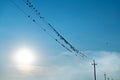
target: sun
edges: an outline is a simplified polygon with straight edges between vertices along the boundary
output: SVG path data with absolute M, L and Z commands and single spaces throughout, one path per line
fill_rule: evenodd
M 33 53 L 30 49 L 24 48 L 17 50 L 14 55 L 14 61 L 15 61 L 17 65 L 29 65 L 33 63 L 35 59 L 35 57 Z

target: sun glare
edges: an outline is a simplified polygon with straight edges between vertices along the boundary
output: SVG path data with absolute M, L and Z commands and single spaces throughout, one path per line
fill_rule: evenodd
M 33 63 L 35 59 L 35 57 L 32 51 L 26 48 L 23 48 L 15 52 L 14 58 L 14 62 L 15 61 L 17 65 L 29 65 Z

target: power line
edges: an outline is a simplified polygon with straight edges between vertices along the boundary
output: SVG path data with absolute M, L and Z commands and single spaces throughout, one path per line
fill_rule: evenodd
M 43 17 L 40 15 L 40 11 L 39 13 L 38 11 L 33 5 L 30 1 L 29 3 L 29 0 L 23 0 L 29 8 L 31 8 L 36 14 L 39 18 L 39 19 L 43 19 L 42 20 L 50 29 L 54 31 L 56 35 L 68 45 L 69 45 L 71 49 L 77 53 L 78 53 L 78 50 L 73 47 L 60 33 L 48 22 L 45 20 L 45 17 Z
M 30 0 L 23 0 L 30 9 L 31 7 L 33 11 L 34 9 L 34 11 L 39 18 L 40 19 L 52 30 L 53 30 L 55 34 L 59 37 L 60 40 L 64 41 L 65 44 L 62 43 L 57 39 L 50 34 L 46 29 L 39 25 L 35 18 L 32 18 L 31 15 L 29 15 L 23 10 L 14 2 L 11 0 L 10 0 L 17 8 L 27 16 L 28 16 L 29 19 L 33 21 L 31 22 L 34 22 L 36 24 L 45 32 L 59 44 L 63 47 L 68 51 L 75 54 L 77 57 L 80 53 L 81 57 L 84 57 L 91 60 L 92 58 L 89 57 L 81 52 L 77 49 L 71 44 L 58 32 L 50 23 L 46 21 L 44 17 L 42 17 L 40 13 L 34 6 L 31 2 L 28 1 Z M 69 47 L 69 48 L 66 46 L 67 44 Z
M 10 0 L 19 10 L 23 13 L 33 22 L 38 26 L 46 33 L 52 38 L 59 44 L 67 50 L 72 53 L 72 51 L 63 44 L 60 42 L 49 33 L 48 32 L 48 31 L 38 24 L 36 20 L 29 15 L 17 5 L 14 1 Z M 77 56 L 76 53 L 75 55 Z
M 41 16 L 40 12 L 35 8 L 37 7 L 33 7 L 35 6 L 28 0 L 23 0 L 28 7 L 32 9 L 39 18 L 40 19 L 53 31 L 54 31 L 54 33 L 58 36 L 60 40 L 64 41 L 65 45 L 68 45 L 70 49 L 78 55 L 79 54 L 83 57 L 85 57 L 89 59 L 92 59 L 81 52 L 77 49 L 70 43 L 57 31 L 49 22 L 45 20 L 45 17 Z

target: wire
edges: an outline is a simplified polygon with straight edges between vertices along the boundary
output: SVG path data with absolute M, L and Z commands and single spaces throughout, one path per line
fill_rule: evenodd
M 48 31 L 38 24 L 36 20 L 26 13 L 24 13 L 26 12 L 22 10 L 16 3 L 11 0 L 10 1 L 23 13 L 33 22 L 38 26 L 46 33 L 48 34 L 46 35 L 48 35 L 52 38 L 59 44 L 67 50 L 72 53 L 72 51 L 63 44 L 60 42 L 49 33 L 48 32 Z M 77 56 L 76 53 L 75 55 Z
M 86 57 L 87 59 L 91 59 L 91 58 L 87 56 L 74 47 L 71 45 L 73 44 L 71 44 L 58 32 L 50 23 L 45 20 L 45 17 L 41 16 L 40 12 L 34 7 L 35 6 L 28 1 L 30 0 L 23 0 L 29 8 L 33 8 L 32 9 L 36 14 L 39 18 L 40 20 L 41 18 L 43 22 L 47 25 L 48 25 L 49 28 L 54 31 L 54 32 L 60 39 L 60 40 L 64 41 L 65 44 L 69 46 L 69 48 L 67 47 L 63 44 L 57 39 L 52 36 L 48 31 L 37 23 L 36 19 L 33 18 L 29 15 L 17 5 L 14 1 L 10 0 L 17 8 L 27 16 L 30 20 L 36 24 L 46 33 L 48 34 L 46 35 L 48 35 L 52 38 L 59 44 L 68 51 L 70 52 L 75 54 L 76 57 L 79 53 L 81 56 L 82 57 Z M 74 52 L 75 52 L 76 53 L 74 53 Z
M 47 25 L 48 25 L 49 28 L 54 31 L 54 32 L 59 38 L 60 39 L 63 41 L 64 41 L 65 44 L 69 46 L 70 49 L 76 53 L 81 55 L 83 57 L 87 57 L 85 58 L 92 59 L 81 52 L 77 49 L 70 43 L 57 31 L 49 22 L 45 20 L 45 17 L 41 16 L 40 12 L 39 12 L 29 0 L 23 0 L 29 8 L 31 8 L 39 18 L 40 19 Z M 65 46 L 61 45 L 64 47 L 65 47 Z M 68 51 L 70 51 L 69 49 Z M 59 42 L 58 41 L 58 43 L 59 43 Z M 68 47 L 66 47 L 66 48 L 67 48 Z

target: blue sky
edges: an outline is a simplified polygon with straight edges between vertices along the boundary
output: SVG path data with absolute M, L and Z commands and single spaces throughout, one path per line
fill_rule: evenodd
M 0 68 L 0 76 L 1 80 L 7 80 L 11 77 L 11 80 L 32 80 L 38 79 L 47 80 L 49 79 L 54 80 L 59 80 L 60 78 L 63 80 L 65 79 L 74 80 L 82 79 L 87 80 L 87 78 L 91 80 L 93 79 L 93 75 L 89 75 L 89 73 L 91 74 L 93 69 L 92 65 L 89 64 L 93 61 L 89 61 L 80 57 L 77 57 L 67 51 L 56 42 L 46 33 L 37 25 L 31 21 L 28 17 L 9 0 L 1 0 L 0 3 L 0 59 L 0 65 L 2 65 Z M 120 70 L 119 66 L 120 56 L 120 20 L 120 1 L 118 0 L 30 0 L 36 7 L 40 12 L 42 16 L 44 16 L 46 20 L 52 24 L 56 30 L 60 33 L 71 43 L 78 49 L 89 56 L 96 59 L 99 65 L 98 66 L 98 80 L 103 79 L 104 70 L 107 74 L 116 80 L 120 79 L 119 75 Z M 16 50 L 23 47 L 26 47 L 32 49 L 38 57 L 37 62 L 36 60 L 35 64 L 31 66 L 35 69 L 29 73 L 30 72 L 21 72 L 15 68 L 14 63 L 14 61 L 12 61 L 11 56 L 15 50 Z M 38 20 L 37 16 L 35 14 L 31 9 L 27 7 L 23 1 L 24 0 L 15 0 L 14 2 L 26 13 L 30 15 L 38 21 L 40 26 L 41 26 L 48 30 L 49 33 L 56 37 L 50 29 L 40 20 Z M 115 67 L 117 69 L 113 70 L 111 70 Z M 8 74 L 12 74 L 10 75 L 8 77 Z M 88 72 L 85 70 L 88 69 Z M 37 79 L 35 77 L 39 77 Z M 41 65 L 43 66 L 38 66 Z M 88 67 L 83 67 L 86 66 Z

